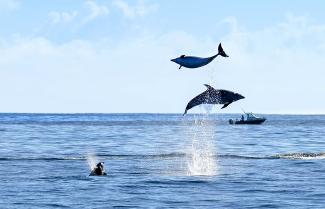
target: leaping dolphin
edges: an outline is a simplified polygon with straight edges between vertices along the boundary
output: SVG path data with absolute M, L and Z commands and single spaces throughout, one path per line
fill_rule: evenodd
M 219 55 L 223 57 L 229 57 L 224 51 L 220 43 L 218 47 L 218 53 L 215 55 L 210 57 L 204 58 L 192 56 L 188 56 L 182 55 L 180 57 L 173 59 L 170 60 L 180 65 L 179 69 L 181 69 L 182 66 L 189 68 L 196 68 L 201 67 L 208 64 L 212 61 Z
M 223 106 L 221 109 L 225 108 L 233 102 L 237 101 L 241 99 L 244 99 L 245 97 L 237 93 L 235 93 L 231 91 L 219 89 L 217 90 L 210 86 L 211 85 L 204 84 L 207 88 L 207 90 L 192 99 L 187 105 L 185 111 L 183 115 L 185 115 L 189 109 L 201 104 L 223 104 Z

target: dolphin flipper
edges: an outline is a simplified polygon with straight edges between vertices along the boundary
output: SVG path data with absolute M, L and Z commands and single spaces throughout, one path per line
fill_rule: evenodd
M 221 55 L 223 57 L 229 57 L 224 51 L 221 45 L 221 42 L 218 47 L 218 54 L 216 55 Z
M 227 102 L 229 103 L 225 103 L 221 109 L 224 109 L 225 108 L 233 102 Z
M 180 64 L 179 69 L 181 69 L 182 65 L 181 66 Z

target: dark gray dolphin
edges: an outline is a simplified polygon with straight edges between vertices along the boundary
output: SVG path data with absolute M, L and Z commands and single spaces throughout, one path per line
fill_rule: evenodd
M 223 57 L 228 57 L 228 56 L 224 51 L 220 43 L 218 47 L 218 52 L 216 55 L 209 57 L 205 58 L 190 56 L 181 55 L 180 57 L 173 59 L 170 60 L 180 65 L 179 69 L 183 66 L 189 68 L 196 68 L 201 67 L 208 64 L 212 61 L 219 55 Z
M 233 102 L 237 101 L 241 99 L 244 99 L 245 97 L 237 93 L 235 93 L 231 91 L 219 89 L 217 90 L 210 86 L 206 84 L 204 84 L 207 88 L 207 90 L 192 99 L 187 105 L 185 111 L 183 115 L 185 115 L 189 109 L 190 109 L 198 105 L 205 104 L 223 104 L 223 105 L 222 109 L 226 107 Z

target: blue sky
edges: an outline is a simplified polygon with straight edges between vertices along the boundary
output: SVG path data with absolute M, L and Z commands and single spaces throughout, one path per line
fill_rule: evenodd
M 216 88 L 228 89 L 243 94 L 246 98 L 221 111 L 219 107 L 214 107 L 214 112 L 240 112 L 242 108 L 248 111 L 264 113 L 278 113 L 325 114 L 324 86 L 323 82 L 325 61 L 325 3 L 321 1 L 236 1 L 217 1 L 211 0 L 201 1 L 105 0 L 46 1 L 30 0 L 0 0 L 0 86 L 1 95 L 0 112 L 101 112 L 105 113 L 136 112 L 182 113 L 188 101 L 196 95 L 205 90 L 204 83 L 208 83 Z M 218 58 L 207 66 L 197 69 L 186 69 L 178 70 L 178 66 L 168 60 L 182 54 L 202 56 L 209 56 L 215 54 L 219 42 L 223 42 L 224 50 L 231 56 L 226 59 Z M 190 112 L 201 112 L 203 108 L 195 108 Z

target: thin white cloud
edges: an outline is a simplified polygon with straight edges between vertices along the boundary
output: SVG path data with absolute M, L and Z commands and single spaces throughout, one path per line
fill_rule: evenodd
M 89 12 L 89 14 L 83 19 L 83 23 L 87 23 L 99 17 L 106 16 L 109 14 L 109 9 L 108 7 L 104 5 L 100 5 L 94 0 L 88 0 L 85 2 L 85 6 Z
M 20 1 L 16 0 L 1 0 L 0 3 L 0 10 L 5 10 L 14 11 L 20 9 L 21 4 Z
M 122 11 L 125 17 L 129 18 L 142 17 L 147 15 L 157 10 L 158 6 L 157 4 L 150 4 L 143 0 L 138 0 L 136 5 L 132 6 L 127 3 L 126 1 L 120 0 L 115 0 L 113 3 L 114 7 L 115 6 Z
M 69 23 L 71 22 L 77 17 L 78 13 L 77 11 L 69 12 L 61 12 L 53 11 L 49 13 L 49 17 L 50 17 L 52 23 L 56 24 L 61 23 Z
M 50 23 L 55 24 L 61 24 L 74 23 L 79 27 L 80 27 L 88 23 L 93 21 L 98 18 L 101 17 L 107 16 L 110 12 L 108 7 L 106 5 L 102 5 L 98 4 L 95 0 L 88 0 L 84 2 L 84 8 L 79 10 L 80 11 L 51 11 L 48 15 L 50 19 Z

